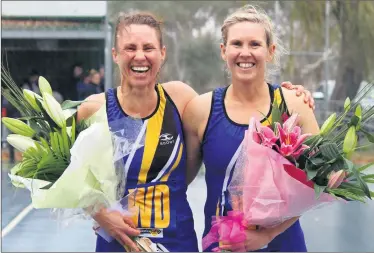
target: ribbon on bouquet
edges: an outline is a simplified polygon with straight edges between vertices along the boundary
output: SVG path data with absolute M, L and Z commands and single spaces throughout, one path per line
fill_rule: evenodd
M 214 216 L 212 219 L 212 227 L 210 231 L 202 240 L 202 246 L 204 250 L 214 243 L 221 241 L 225 241 L 226 243 L 233 244 L 243 244 L 235 251 L 246 252 L 244 243 L 246 239 L 246 235 L 245 230 L 248 229 L 246 223 L 244 219 L 244 214 L 240 211 L 228 211 L 226 216 Z M 217 247 L 212 250 L 215 251 L 220 251 L 219 247 Z

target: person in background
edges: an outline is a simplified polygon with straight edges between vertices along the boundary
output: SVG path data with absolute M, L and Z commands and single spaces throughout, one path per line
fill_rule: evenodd
M 82 81 L 83 77 L 83 73 L 84 71 L 81 63 L 76 63 L 71 67 L 72 74 L 69 81 L 71 83 L 65 87 L 64 91 L 65 96 L 69 98 L 68 99 L 74 100 L 78 99 L 78 83 L 80 83 Z M 67 88 L 69 87 L 75 87 L 75 89 Z
M 24 79 L 24 81 L 22 85 L 22 89 L 28 89 L 40 95 L 40 92 L 38 84 L 39 74 L 38 70 L 32 69 L 29 74 L 29 78 L 28 79 Z
M 91 85 L 93 85 L 94 86 L 96 90 L 96 94 L 99 93 L 103 92 L 103 89 L 101 87 L 101 77 L 100 72 L 96 71 L 98 70 L 93 69 L 90 71 L 90 75 Z
M 89 96 L 93 94 L 96 94 L 96 87 L 91 84 L 91 74 L 87 71 L 85 72 L 83 72 L 81 76 L 83 78 L 77 84 L 77 88 L 78 100 L 83 100 L 87 98 Z

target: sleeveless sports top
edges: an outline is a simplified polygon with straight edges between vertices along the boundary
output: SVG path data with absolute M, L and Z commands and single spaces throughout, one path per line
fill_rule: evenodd
M 232 121 L 229 117 L 225 109 L 224 100 L 228 86 L 223 88 L 218 88 L 213 91 L 211 109 L 207 125 L 204 133 L 202 146 L 203 160 L 206 169 L 206 173 L 205 177 L 207 185 L 207 198 L 204 211 L 205 215 L 205 227 L 203 237 L 210 231 L 211 226 L 212 216 L 219 215 L 225 215 L 228 210 L 231 210 L 228 200 L 227 188 L 230 182 L 236 159 L 238 153 L 237 151 L 244 137 L 245 132 L 248 128 L 248 124 L 239 124 Z M 306 251 L 303 233 L 298 221 L 283 233 L 275 238 L 265 249 L 259 251 Z M 279 105 L 286 106 L 281 89 L 280 87 L 274 87 L 269 84 L 269 91 L 271 99 L 271 105 L 274 101 Z M 271 120 L 271 106 L 268 115 L 260 122 L 264 125 L 268 125 Z M 218 246 L 218 244 L 213 244 L 205 251 L 209 251 Z
M 125 170 L 123 178 L 127 178 L 123 196 L 136 190 L 133 197 L 129 201 L 129 206 L 135 207 L 137 214 L 134 219 L 135 225 L 141 230 L 141 235 L 149 238 L 156 243 L 160 243 L 170 251 L 198 251 L 197 241 L 191 209 L 187 201 L 186 168 L 186 151 L 180 115 L 174 103 L 160 84 L 155 87 L 158 97 L 157 107 L 150 116 L 142 119 L 134 119 L 125 113 L 119 103 L 117 95 L 117 89 L 109 89 L 106 94 L 107 116 L 111 132 L 120 137 L 141 140 L 136 151 L 122 157 Z M 123 246 L 115 240 L 109 243 L 98 235 L 96 251 L 125 251 Z

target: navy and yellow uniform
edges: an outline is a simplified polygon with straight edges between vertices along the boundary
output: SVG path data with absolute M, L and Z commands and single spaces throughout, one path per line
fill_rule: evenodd
M 137 120 L 130 117 L 122 110 L 117 97 L 117 89 L 110 89 L 106 94 L 107 116 L 111 132 L 118 136 L 132 140 L 136 137 L 142 145 L 135 152 L 124 156 L 122 161 L 125 167 L 123 178 L 127 178 L 123 196 L 136 190 L 133 197 L 129 201 L 129 205 L 135 208 L 137 214 L 134 220 L 135 224 L 141 231 L 143 236 L 149 237 L 153 242 L 162 244 L 170 251 L 176 252 L 185 251 L 198 251 L 197 241 L 191 209 L 187 201 L 186 166 L 186 151 L 182 127 L 181 118 L 176 106 L 161 85 L 157 84 L 155 88 L 158 95 L 158 101 L 155 111 L 149 116 L 141 120 L 140 128 Z M 114 239 L 110 244 L 98 235 L 96 251 L 117 252 L 126 250 Z
M 228 86 L 224 88 L 218 88 L 213 91 L 211 109 L 206 129 L 203 138 L 203 143 L 202 147 L 203 155 L 203 160 L 206 170 L 207 194 L 207 198 L 205 206 L 205 229 L 202 237 L 207 235 L 211 228 L 212 216 L 221 216 L 226 214 L 226 212 L 232 209 L 229 202 L 229 197 L 227 189 L 232 177 L 235 167 L 235 163 L 239 153 L 241 144 L 248 126 L 247 124 L 239 124 L 231 120 L 227 114 L 224 101 Z M 257 251 L 295 251 L 302 252 L 306 251 L 306 246 L 303 233 L 298 220 L 284 232 L 276 237 L 266 248 Z M 288 112 L 281 88 L 273 86 L 269 84 L 269 93 L 271 100 L 271 104 L 275 103 L 279 106 L 283 106 Z M 266 117 L 261 121 L 262 125 L 267 126 L 272 122 L 271 113 L 271 107 Z M 205 251 L 209 251 L 218 246 L 218 242 L 208 247 Z

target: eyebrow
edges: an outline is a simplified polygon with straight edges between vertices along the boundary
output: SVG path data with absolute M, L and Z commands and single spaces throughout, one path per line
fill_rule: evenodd
M 152 43 L 147 43 L 143 45 L 146 46 L 150 46 L 154 47 L 156 46 Z
M 239 39 L 233 39 L 228 42 L 233 43 L 234 43 L 238 42 L 243 43 L 243 40 Z M 256 39 L 252 39 L 248 42 L 256 42 L 261 44 L 265 41 L 263 41 Z

